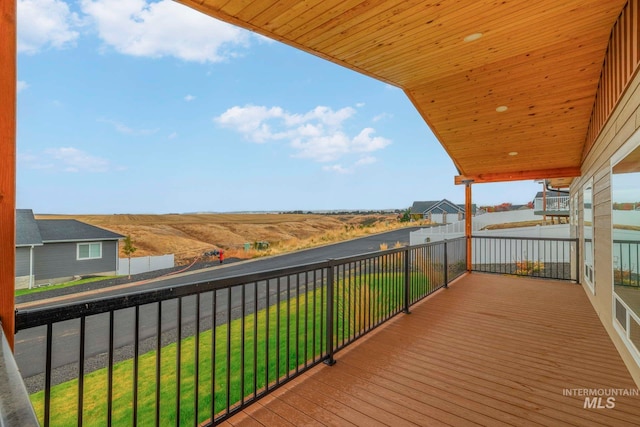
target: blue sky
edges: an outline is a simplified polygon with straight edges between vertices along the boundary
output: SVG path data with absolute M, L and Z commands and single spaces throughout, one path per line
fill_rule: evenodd
M 117 0 L 84 0 L 72 3 L 59 0 L 18 0 L 18 142 L 17 205 L 41 213 L 143 213 L 406 208 L 415 200 L 437 200 L 445 198 L 457 203 L 464 202 L 464 188 L 453 184 L 456 168 L 401 90 L 268 39 L 218 21 L 171 1 Z M 530 180 L 515 183 L 474 185 L 473 198 L 476 204 L 528 203 L 542 187 Z

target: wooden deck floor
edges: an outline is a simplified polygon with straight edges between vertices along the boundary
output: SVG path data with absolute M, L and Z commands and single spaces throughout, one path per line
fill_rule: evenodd
M 640 397 L 615 397 L 615 408 L 584 408 L 585 396 L 564 396 L 566 389 L 584 389 L 607 392 L 613 389 L 636 392 L 637 388 L 580 286 L 570 283 L 474 273 L 466 276 L 412 308 L 411 315 L 401 315 L 353 346 L 337 353 L 334 367 L 318 366 L 225 422 L 225 426 L 344 425 L 374 426 L 385 425 L 457 426 L 476 425 L 494 426 L 563 425 L 598 426 L 640 426 Z

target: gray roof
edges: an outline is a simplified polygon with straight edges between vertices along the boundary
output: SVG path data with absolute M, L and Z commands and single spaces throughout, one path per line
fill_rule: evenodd
M 412 206 L 410 212 L 413 213 L 417 214 L 421 214 L 427 211 L 432 207 L 438 203 L 440 202 L 438 201 L 415 201 Z
M 451 202 L 446 199 L 443 199 L 439 201 L 418 201 L 414 202 L 411 208 L 410 213 L 415 214 L 423 214 L 429 212 L 440 213 L 444 212 L 451 213 L 465 212 L 465 204 L 455 204 Z M 472 203 L 472 212 L 475 213 L 476 209 L 476 205 Z
M 27 246 L 41 246 L 43 243 L 38 226 L 31 209 L 16 209 L 16 247 Z
M 125 236 L 72 219 L 65 219 L 55 220 L 37 220 L 37 222 L 43 242 L 59 242 L 82 241 L 117 240 Z

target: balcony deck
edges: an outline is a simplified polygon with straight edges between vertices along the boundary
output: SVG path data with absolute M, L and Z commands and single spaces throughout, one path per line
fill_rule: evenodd
M 564 396 L 565 389 L 585 389 L 608 392 L 614 389 L 637 394 L 637 388 L 580 286 L 565 282 L 474 273 L 467 275 L 413 307 L 411 315 L 401 315 L 352 346 L 337 353 L 334 367 L 320 365 L 226 421 L 225 426 L 330 425 L 434 425 L 488 425 L 492 426 L 519 425 L 637 426 L 640 422 L 640 396 L 616 396 L 614 408 L 584 408 L 585 396 Z M 604 395 L 600 406 L 607 405 Z

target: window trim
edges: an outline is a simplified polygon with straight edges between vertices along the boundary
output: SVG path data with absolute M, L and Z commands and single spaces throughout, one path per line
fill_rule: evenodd
M 102 242 L 84 242 L 80 243 L 77 243 L 76 252 L 76 260 L 81 261 L 89 260 L 102 259 Z M 87 257 L 81 257 L 80 252 L 80 248 L 83 246 L 88 246 L 89 248 L 89 256 Z M 97 256 L 91 256 L 91 249 L 92 245 L 98 245 L 99 251 L 99 255 Z
M 585 283 L 593 295 L 595 295 L 595 253 L 594 249 L 595 245 L 594 208 L 594 192 L 593 177 L 590 177 L 582 187 L 582 222 L 583 252 L 582 261 L 583 267 L 582 274 Z M 590 188 L 591 198 L 590 196 L 591 212 L 590 224 L 591 232 L 591 244 L 590 248 L 591 262 L 590 266 L 591 274 L 591 279 L 589 279 L 587 272 L 588 265 L 587 262 L 587 254 L 586 241 L 587 237 L 585 231 L 586 226 L 585 215 L 585 192 Z

